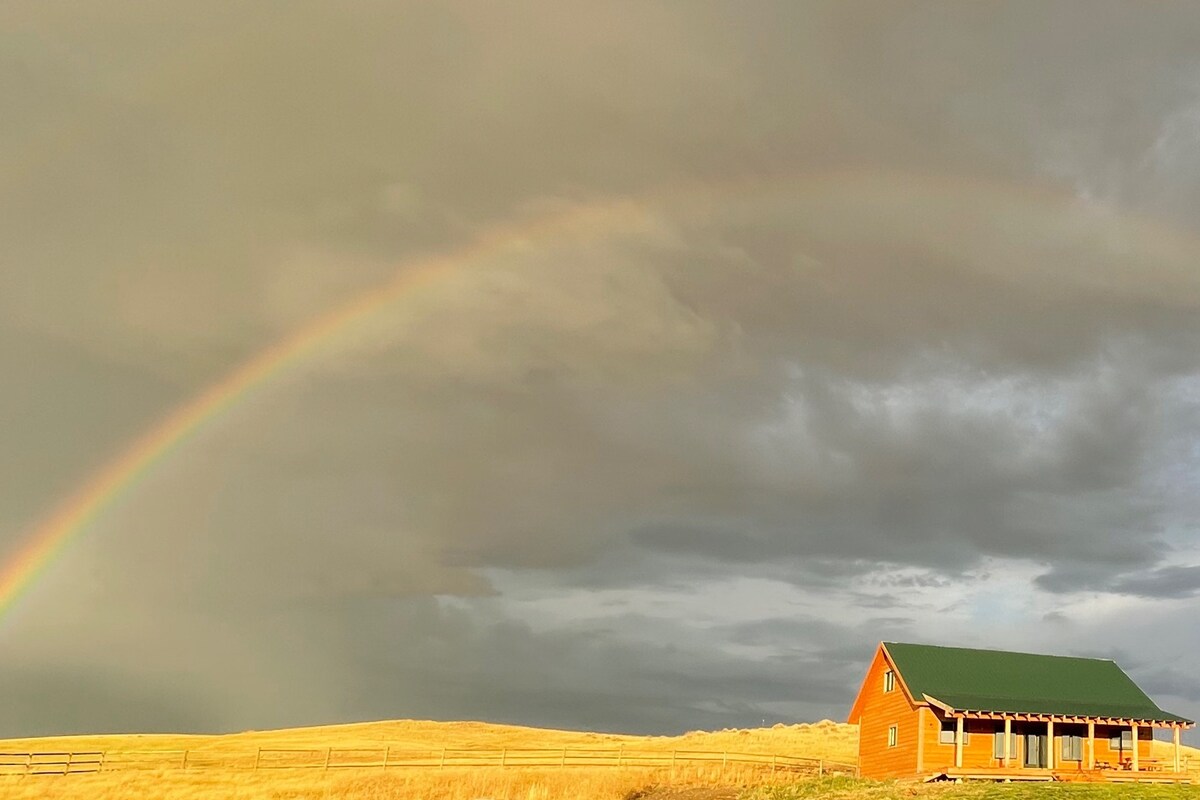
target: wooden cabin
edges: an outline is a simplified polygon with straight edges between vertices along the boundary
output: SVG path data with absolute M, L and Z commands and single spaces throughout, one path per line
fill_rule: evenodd
M 1188 781 L 1180 750 L 1180 731 L 1193 726 L 1193 721 L 1162 710 L 1111 660 L 884 642 L 879 645 L 850 713 L 849 722 L 859 725 L 859 774 L 869 778 L 1139 781 Z M 1172 731 L 1174 756 L 1161 761 L 1152 757 L 1151 742 L 1155 728 Z

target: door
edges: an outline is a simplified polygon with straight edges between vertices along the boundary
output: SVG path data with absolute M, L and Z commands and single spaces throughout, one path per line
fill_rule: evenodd
M 1048 743 L 1046 734 L 1028 733 L 1024 736 L 1025 748 L 1024 767 L 1029 768 L 1045 768 L 1047 764 Z

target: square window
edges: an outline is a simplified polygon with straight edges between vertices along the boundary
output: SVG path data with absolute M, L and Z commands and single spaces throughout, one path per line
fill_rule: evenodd
M 898 726 L 892 725 L 888 730 L 888 747 L 893 747 L 897 746 L 898 736 Z
M 956 744 L 957 720 L 942 720 L 939 738 L 939 743 L 944 744 Z M 964 727 L 963 744 L 966 745 L 970 743 L 969 734 Z
M 1083 743 L 1083 737 L 1076 735 L 1064 735 L 1061 740 L 1062 742 L 1062 760 L 1067 761 L 1082 761 Z
M 998 760 L 1004 759 L 1004 730 L 997 730 L 994 735 L 993 757 Z M 1009 739 L 1009 758 L 1015 760 L 1018 756 L 1018 737 L 1015 733 L 1011 733 Z

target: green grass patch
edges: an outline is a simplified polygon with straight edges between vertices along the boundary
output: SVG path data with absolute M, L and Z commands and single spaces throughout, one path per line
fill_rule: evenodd
M 1014 783 L 1008 784 L 976 781 L 961 783 L 921 783 L 867 780 L 848 778 L 828 778 L 800 781 L 793 784 L 759 787 L 742 794 L 743 800 L 884 800 L 912 800 L 917 797 L 932 800 L 1200 800 L 1200 786 L 1109 784 Z

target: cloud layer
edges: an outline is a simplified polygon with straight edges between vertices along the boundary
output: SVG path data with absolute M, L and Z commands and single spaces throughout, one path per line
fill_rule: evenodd
M 134 728 L 223 730 L 379 717 L 480 718 L 557 726 L 656 731 L 843 716 L 876 640 L 904 639 L 1117 657 L 1167 708 L 1196 715 L 1198 692 L 1174 664 L 1194 656 L 1196 569 L 1200 235 L 1194 228 L 1198 69 L 1190 43 L 1200 20 L 1188 4 L 1148 17 L 1130 6 L 779 4 L 542 5 L 266 3 L 254 8 L 127 3 L 0 10 L 0 100 L 14 111 L 0 127 L 0 422 L 0 549 L 13 548 L 51 505 L 141 430 L 283 334 L 435 257 L 461 251 L 497 225 L 526 231 L 339 332 L 316 356 L 244 398 L 123 495 L 4 620 L 6 735 Z M 533 222 L 556 213 L 577 222 L 548 229 Z

